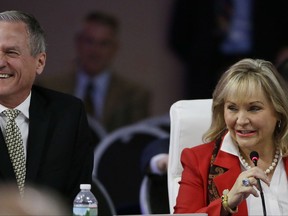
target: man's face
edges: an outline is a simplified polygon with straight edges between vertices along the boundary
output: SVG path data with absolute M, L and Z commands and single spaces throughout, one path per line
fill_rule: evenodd
M 92 22 L 84 23 L 84 27 L 82 31 L 76 41 L 76 53 L 78 57 L 78 60 L 81 66 L 85 71 L 88 75 L 93 76 L 98 74 L 104 69 L 109 67 L 114 57 L 118 47 L 117 41 L 115 33 L 109 26 L 99 23 Z
M 0 103 L 5 106 L 11 108 L 15 107 L 25 100 L 30 92 L 33 83 L 37 74 L 41 74 L 45 66 L 46 54 L 44 53 L 39 54 L 35 57 L 31 56 L 30 48 L 29 43 L 29 39 L 25 24 L 21 22 L 10 22 L 0 21 Z

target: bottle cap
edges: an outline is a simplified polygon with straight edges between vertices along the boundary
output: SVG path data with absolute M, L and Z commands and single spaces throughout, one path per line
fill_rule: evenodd
M 91 184 L 80 184 L 80 189 L 86 189 L 90 190 L 91 188 Z

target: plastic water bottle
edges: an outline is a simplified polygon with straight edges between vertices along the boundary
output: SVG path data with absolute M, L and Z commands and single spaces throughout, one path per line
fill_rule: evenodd
M 91 185 L 89 184 L 81 184 L 80 187 L 81 190 L 77 195 L 74 200 L 73 205 L 73 215 L 76 216 L 97 216 L 98 214 L 98 203 L 95 197 L 91 191 Z

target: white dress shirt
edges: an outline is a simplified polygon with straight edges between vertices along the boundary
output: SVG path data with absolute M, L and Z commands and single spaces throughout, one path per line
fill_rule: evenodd
M 92 78 L 82 71 L 79 71 L 77 75 L 77 81 L 74 95 L 79 98 L 83 100 L 85 96 L 85 91 L 88 84 L 92 81 L 93 83 L 93 94 L 92 92 L 93 97 L 94 109 L 95 107 L 94 113 L 96 113 L 96 117 L 99 118 L 103 113 L 103 109 L 107 92 L 111 74 L 109 70 L 102 71 L 99 75 Z
M 27 157 L 27 144 L 29 129 L 29 109 L 31 98 L 31 91 L 29 95 L 19 106 L 18 106 L 14 108 L 20 111 L 20 114 L 17 116 L 15 120 L 17 125 L 19 128 L 22 136 L 24 147 L 25 157 Z M 6 135 L 5 130 L 7 119 L 7 118 L 2 112 L 8 108 L 0 104 L 0 124 L 3 136 L 5 137 Z
M 167 157 L 168 154 L 166 153 L 162 153 L 158 154 L 152 157 L 150 161 L 150 167 L 151 173 L 161 175 L 165 175 L 163 174 L 167 173 L 167 171 L 163 171 L 159 169 L 157 165 L 158 161 L 162 159 L 163 158 Z

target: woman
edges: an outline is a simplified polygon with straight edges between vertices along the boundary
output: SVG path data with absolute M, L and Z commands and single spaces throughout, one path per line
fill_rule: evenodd
M 230 67 L 222 76 L 213 94 L 212 115 L 212 122 L 210 128 L 203 136 L 206 143 L 189 149 L 184 149 L 181 156 L 181 161 L 184 168 L 174 213 L 184 213 L 205 212 L 209 215 L 227 215 L 231 214 L 240 215 L 263 215 L 262 201 L 259 190 L 262 188 L 265 199 L 265 208 L 268 215 L 282 215 L 288 213 L 288 189 L 287 184 L 288 162 L 287 158 L 288 150 L 287 128 L 288 114 L 288 91 L 285 82 L 270 62 L 262 60 L 243 59 Z M 256 167 L 250 158 L 251 151 L 256 151 L 260 156 Z M 257 178 L 261 183 L 259 187 Z

